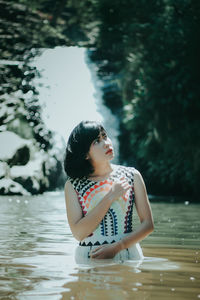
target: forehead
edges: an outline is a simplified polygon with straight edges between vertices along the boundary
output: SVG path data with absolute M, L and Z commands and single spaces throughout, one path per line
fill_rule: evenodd
M 87 140 L 89 144 L 96 139 L 102 135 L 106 134 L 105 133 L 105 129 L 100 125 L 96 125 L 95 123 L 95 126 L 90 126 L 86 127 L 86 130 L 84 130 L 82 137 L 84 141 L 86 139 Z

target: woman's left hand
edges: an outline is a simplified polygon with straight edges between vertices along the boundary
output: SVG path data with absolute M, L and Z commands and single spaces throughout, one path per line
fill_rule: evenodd
M 115 255 L 120 251 L 118 243 L 112 243 L 114 244 L 110 244 L 102 245 L 96 248 L 90 252 L 90 256 L 91 258 L 100 259 L 110 259 L 114 258 Z

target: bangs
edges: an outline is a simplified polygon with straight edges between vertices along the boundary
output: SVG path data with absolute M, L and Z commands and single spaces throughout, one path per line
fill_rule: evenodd
M 85 129 L 83 133 L 84 139 L 86 139 L 90 145 L 91 145 L 91 143 L 101 134 L 99 133 L 106 132 L 102 125 L 101 124 L 96 122 L 91 122 L 91 121 L 89 122 L 84 124 Z
M 82 121 L 80 124 L 75 127 L 71 134 L 69 138 L 67 147 L 68 151 L 74 153 L 81 152 L 85 155 L 88 152 L 91 145 L 94 140 L 98 137 L 101 132 L 106 132 L 101 123 L 94 121 Z

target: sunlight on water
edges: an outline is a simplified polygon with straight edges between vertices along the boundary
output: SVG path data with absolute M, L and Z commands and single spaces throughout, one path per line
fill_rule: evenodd
M 72 237 L 67 221 L 64 199 L 64 194 L 58 191 L 37 196 L 0 196 L 0 261 L 1 265 L 0 274 L 0 299 L 51 299 L 132 299 L 137 296 L 137 299 L 170 299 L 198 299 L 200 295 L 199 287 L 200 283 L 199 263 L 200 257 L 200 243 L 199 234 L 200 230 L 199 211 L 200 206 L 191 204 L 187 206 L 183 203 L 151 203 L 155 220 L 155 232 L 141 243 L 146 258 L 142 261 L 124 261 L 119 262 L 105 261 L 94 261 L 87 265 L 76 265 L 74 258 L 74 252 L 78 242 Z M 135 221 L 137 226 L 138 221 L 135 213 Z

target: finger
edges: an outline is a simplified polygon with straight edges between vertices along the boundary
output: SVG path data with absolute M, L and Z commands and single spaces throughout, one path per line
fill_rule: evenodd
M 121 184 L 127 180 L 123 177 L 124 178 L 116 179 L 114 182 L 114 184 Z
M 131 185 L 128 183 L 127 182 L 126 188 L 131 188 Z
M 121 184 L 122 186 L 129 185 L 127 181 L 123 181 Z
M 125 189 L 129 189 L 131 187 L 127 182 L 123 184 L 122 187 Z
M 91 250 L 92 254 L 93 253 L 97 251 L 103 247 L 102 245 L 96 248 Z
M 96 253 L 92 255 L 91 254 L 91 258 L 97 258 L 95 259 L 99 258 L 98 259 L 102 258 L 102 257 L 101 253 L 98 252 Z
M 120 184 L 123 185 L 128 183 L 127 180 L 125 180 L 125 179 L 121 181 Z
M 90 257 L 93 258 L 94 258 L 98 257 L 100 253 L 97 251 L 93 253 L 91 253 Z
M 119 181 L 124 181 L 125 179 L 125 177 L 123 177 L 119 179 L 121 180 Z

